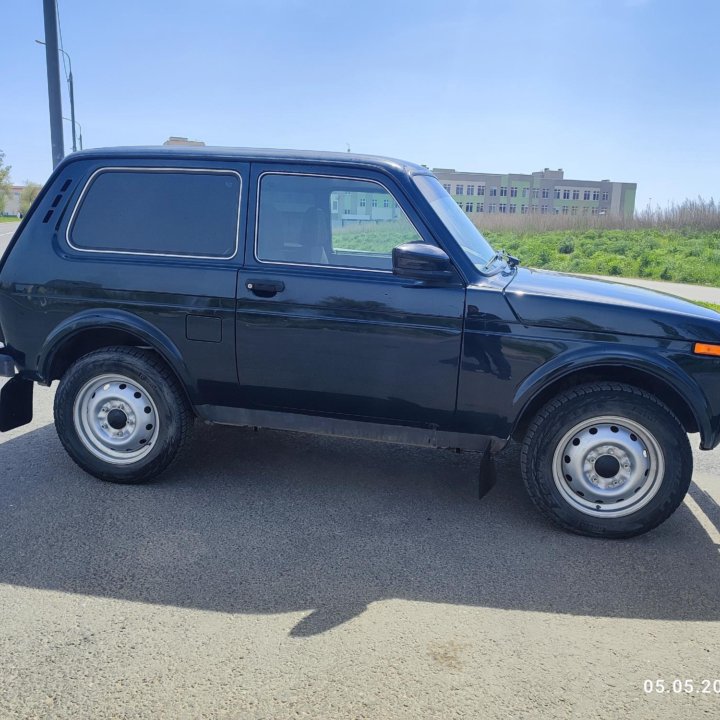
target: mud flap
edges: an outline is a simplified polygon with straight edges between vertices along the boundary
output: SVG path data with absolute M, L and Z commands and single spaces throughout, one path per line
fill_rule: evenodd
M 0 432 L 6 432 L 31 422 L 33 417 L 33 382 L 17 375 L 4 384 L 0 392 Z
M 490 449 L 490 443 L 487 448 L 482 454 L 479 471 L 478 494 L 478 498 L 481 499 L 490 491 L 495 484 L 497 479 L 497 474 L 494 456 Z

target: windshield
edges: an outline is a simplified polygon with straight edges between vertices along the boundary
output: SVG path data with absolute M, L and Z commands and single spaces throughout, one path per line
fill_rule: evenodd
M 501 262 L 502 258 L 496 253 L 477 228 L 434 176 L 428 175 L 416 175 L 413 179 L 423 195 L 466 254 L 474 264 L 479 271 L 486 272 L 491 269 L 497 262 Z

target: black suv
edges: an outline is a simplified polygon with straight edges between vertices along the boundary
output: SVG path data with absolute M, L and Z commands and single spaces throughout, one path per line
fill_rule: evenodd
M 71 155 L 56 169 L 15 235 L 0 264 L 0 369 L 8 377 L 0 398 L 1 432 L 31 421 L 33 383 L 60 382 L 55 398 L 55 422 L 62 443 L 80 467 L 104 481 L 143 482 L 166 470 L 189 439 L 195 417 L 211 422 L 321 433 L 496 454 L 513 437 L 522 442 L 522 474 L 532 499 L 544 513 L 566 529 L 590 535 L 622 538 L 644 532 L 666 519 L 682 501 L 692 477 L 692 457 L 687 433 L 700 433 L 701 448 L 710 450 L 720 442 L 720 315 L 679 299 L 617 284 L 521 268 L 515 259 L 494 251 L 429 170 L 406 162 L 360 155 L 262 150 L 190 148 L 129 148 L 86 151 Z

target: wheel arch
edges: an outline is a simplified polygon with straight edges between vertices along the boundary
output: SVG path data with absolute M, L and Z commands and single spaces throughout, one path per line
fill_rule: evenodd
M 189 390 L 191 386 L 189 374 L 179 350 L 167 335 L 145 320 L 134 314 L 118 310 L 100 311 L 93 310 L 81 312 L 69 318 L 54 329 L 44 343 L 38 359 L 38 375 L 41 382 L 49 384 L 54 380 L 60 379 L 70 365 L 82 356 L 105 347 L 128 346 L 148 348 L 158 354 L 172 371 L 188 400 L 193 405 Z
M 532 419 L 543 405 L 566 389 L 582 384 L 603 381 L 614 381 L 632 385 L 657 397 L 676 415 L 688 434 L 700 432 L 703 440 L 711 434 L 710 415 L 706 398 L 696 384 L 675 365 L 666 361 L 659 364 L 648 359 L 634 356 L 612 358 L 592 359 L 587 358 L 582 361 L 564 362 L 562 368 L 549 369 L 536 377 L 532 376 L 521 384 L 515 397 L 515 404 L 518 409 L 511 435 L 514 439 L 522 439 Z M 703 413 L 700 408 L 707 409 Z

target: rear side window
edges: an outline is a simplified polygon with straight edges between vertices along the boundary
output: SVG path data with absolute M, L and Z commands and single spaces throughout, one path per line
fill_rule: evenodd
M 68 243 L 76 249 L 88 251 L 218 258 L 231 258 L 237 251 L 241 180 L 238 174 L 232 171 L 188 170 L 114 169 L 100 171 L 92 178 L 81 197 L 68 231 Z

